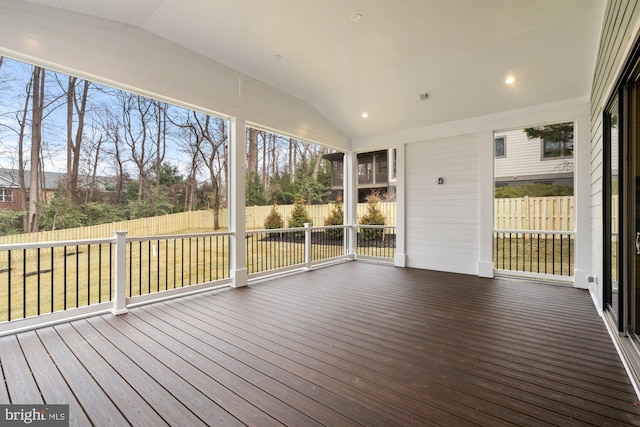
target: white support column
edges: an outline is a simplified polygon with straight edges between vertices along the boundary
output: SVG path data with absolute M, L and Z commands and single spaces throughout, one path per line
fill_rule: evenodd
M 479 139 L 480 181 L 479 185 L 480 205 L 480 257 L 478 265 L 478 275 L 481 277 L 493 278 L 494 274 L 493 251 L 494 203 L 494 136 L 492 131 L 480 132 Z
M 346 231 L 348 233 L 347 238 L 348 249 L 347 254 L 355 260 L 357 252 L 357 229 L 355 226 L 357 223 L 357 208 L 358 200 L 357 179 L 358 181 L 357 155 L 352 152 L 345 153 L 343 166 L 345 179 L 344 188 L 344 211 L 345 219 L 344 223 L 349 226 Z
M 114 293 L 112 314 L 117 315 L 123 314 L 128 311 L 126 301 L 126 241 L 127 231 L 114 231 L 115 242 L 114 271 L 115 276 L 114 285 Z
M 582 116 L 577 118 L 574 124 L 574 198 L 575 232 L 574 260 L 575 264 L 574 275 L 574 287 L 589 289 L 587 277 L 590 273 L 591 255 L 591 184 L 590 117 Z
M 231 117 L 229 129 L 229 173 L 228 194 L 229 216 L 229 230 L 234 233 L 230 241 L 230 271 L 233 287 L 242 287 L 248 284 L 248 272 L 246 260 L 246 242 L 245 238 L 246 230 L 245 185 L 245 166 L 246 124 L 244 120 Z
M 401 144 L 396 149 L 396 236 L 396 251 L 394 259 L 394 265 L 398 267 L 406 267 L 405 236 L 406 238 L 405 221 L 405 145 Z

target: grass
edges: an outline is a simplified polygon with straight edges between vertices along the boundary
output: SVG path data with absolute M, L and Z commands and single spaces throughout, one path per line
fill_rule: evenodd
M 573 276 L 575 244 L 573 236 L 565 236 L 561 239 L 557 235 L 555 239 L 549 236 L 545 240 L 544 235 L 523 236 L 519 233 L 517 238 L 499 237 L 494 239 L 494 266 L 498 269 L 526 272 L 569 276 Z

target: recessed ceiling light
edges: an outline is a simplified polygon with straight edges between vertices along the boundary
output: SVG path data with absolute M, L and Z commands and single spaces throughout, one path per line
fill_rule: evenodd
M 510 85 L 515 83 L 516 79 L 514 76 L 508 76 L 505 81 L 506 84 Z
M 362 20 L 362 15 L 358 13 L 353 13 L 355 14 L 351 15 L 351 18 L 350 18 L 352 22 L 358 22 Z
M 366 119 L 366 118 L 370 117 L 369 116 L 367 112 L 363 112 L 361 115 L 361 117 Z

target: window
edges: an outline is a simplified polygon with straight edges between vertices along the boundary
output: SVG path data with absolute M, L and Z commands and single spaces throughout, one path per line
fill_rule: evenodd
M 7 189 L 0 189 L 0 202 L 11 202 L 13 201 L 12 192 L 11 190 Z
M 358 154 L 358 184 L 369 184 L 373 182 L 373 172 L 374 174 L 373 165 L 373 153 L 365 153 L 363 154 Z
M 542 143 L 543 159 L 566 157 L 573 157 L 573 148 L 574 144 L 573 135 L 573 130 L 571 130 L 570 134 L 563 139 L 556 139 L 545 138 L 541 139 Z
M 494 141 L 495 149 L 495 158 L 502 158 L 506 157 L 506 136 L 502 136 L 498 137 L 495 137 Z
M 393 157 L 392 170 L 392 179 L 396 179 L 397 177 L 397 149 L 393 149 L 392 152 Z

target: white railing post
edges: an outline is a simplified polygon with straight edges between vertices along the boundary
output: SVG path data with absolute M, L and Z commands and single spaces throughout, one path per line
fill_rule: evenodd
M 307 271 L 311 270 L 312 256 L 312 244 L 311 223 L 304 223 L 305 233 L 305 268 Z
M 127 231 L 114 231 L 115 239 L 115 264 L 114 271 L 115 269 L 114 291 L 113 308 L 112 312 L 116 315 L 122 314 L 127 312 L 126 293 L 126 241 Z
M 349 254 L 352 259 L 357 259 L 358 253 L 357 249 L 358 247 L 357 241 L 358 225 L 353 225 L 349 227 L 348 226 L 349 238 L 350 252 Z

